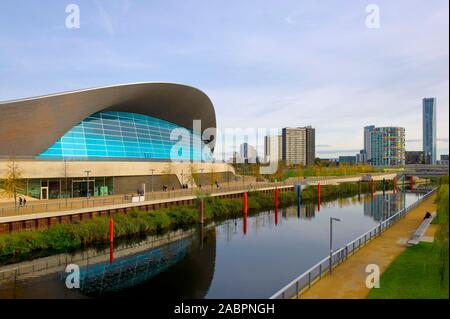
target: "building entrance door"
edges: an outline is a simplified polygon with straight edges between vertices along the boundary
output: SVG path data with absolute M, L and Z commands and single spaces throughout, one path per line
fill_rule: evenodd
M 46 187 L 41 187 L 40 199 L 43 200 L 48 200 L 48 189 L 50 188 Z

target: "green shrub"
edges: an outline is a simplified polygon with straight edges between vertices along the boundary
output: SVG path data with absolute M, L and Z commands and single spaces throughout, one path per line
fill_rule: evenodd
M 97 217 L 90 220 L 68 224 L 57 224 L 43 231 L 22 232 L 0 235 L 0 260 L 9 261 L 18 256 L 25 259 L 36 253 L 47 255 L 54 253 L 69 252 L 90 244 L 109 243 L 109 217 Z M 190 206 L 174 206 L 148 212 L 135 209 L 127 214 L 119 214 L 114 217 L 114 238 L 120 238 L 153 233 L 159 233 L 173 227 L 178 228 L 191 226 L 198 222 L 199 212 L 198 207 L 200 199 L 199 194 L 196 205 Z M 241 217 L 243 208 L 243 199 L 221 199 L 208 196 L 204 196 L 205 221 L 220 220 Z M 338 185 L 322 185 L 321 190 L 321 201 L 333 200 L 342 197 L 358 194 L 358 183 L 343 183 Z M 272 209 L 274 205 L 274 193 L 251 192 L 248 196 L 248 213 L 252 214 L 265 209 Z M 296 192 L 283 192 L 279 191 L 279 207 L 286 207 L 294 204 L 298 201 Z M 317 201 L 317 186 L 303 187 L 302 194 L 302 203 L 311 203 Z M 370 183 L 361 183 L 361 192 L 370 192 L 371 188 Z M 378 190 L 382 189 L 382 182 L 376 182 L 374 187 Z M 386 189 L 392 188 L 392 182 L 387 183 Z M 448 185 L 447 187 L 447 209 L 448 213 Z

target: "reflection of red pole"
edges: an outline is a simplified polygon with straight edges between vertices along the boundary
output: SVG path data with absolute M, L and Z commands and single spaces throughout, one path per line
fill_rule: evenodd
M 278 205 L 278 189 L 276 186 L 275 191 L 275 206 L 277 209 Z
M 247 215 L 245 212 L 243 219 L 243 232 L 245 236 L 247 232 Z
M 247 192 L 244 192 L 244 205 L 243 210 L 245 218 L 246 217 L 248 209 L 248 197 Z
M 318 211 L 320 211 L 321 195 L 321 189 L 320 182 L 318 182 Z
M 110 264 L 112 264 L 114 260 L 114 252 L 113 243 L 111 240 L 110 245 Z
M 275 225 L 278 225 L 278 206 L 275 206 Z
M 113 220 L 114 219 L 110 218 L 109 223 L 109 227 L 110 239 L 110 243 L 113 243 L 114 235 L 114 227 Z
M 244 192 L 244 204 L 243 211 L 244 215 L 243 220 L 243 232 L 245 236 L 247 232 L 247 220 L 248 202 L 248 197 L 247 192 Z
M 373 200 L 374 197 L 374 179 L 372 176 L 371 181 L 371 194 Z

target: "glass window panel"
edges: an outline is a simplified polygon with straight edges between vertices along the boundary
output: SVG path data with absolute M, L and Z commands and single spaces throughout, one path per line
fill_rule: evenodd
M 185 152 L 186 156 L 192 156 L 199 160 L 201 156 L 210 159 L 211 155 L 209 149 L 205 149 L 202 153 L 191 149 L 190 141 L 170 140 L 170 133 L 172 129 L 180 127 L 172 123 L 159 119 L 140 114 L 136 114 L 124 112 L 100 112 L 90 116 L 70 130 L 53 145 L 41 154 L 40 157 L 75 158 L 116 157 L 128 158 L 150 158 L 165 159 L 169 158 L 172 147 L 177 143 L 177 147 L 188 148 Z

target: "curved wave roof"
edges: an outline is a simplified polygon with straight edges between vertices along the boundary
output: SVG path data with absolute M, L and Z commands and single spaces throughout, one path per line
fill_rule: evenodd
M 216 129 L 216 119 L 214 107 L 208 96 L 200 90 L 186 85 L 171 83 L 134 83 L 74 91 L 32 98 L 4 102 L 0 102 L 0 156 L 34 157 L 45 151 L 73 127 L 91 115 L 102 111 L 106 112 L 110 111 L 136 113 L 162 119 L 193 131 L 193 120 L 201 120 L 201 132 L 209 128 Z M 209 144 L 214 148 L 214 141 Z

